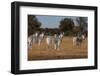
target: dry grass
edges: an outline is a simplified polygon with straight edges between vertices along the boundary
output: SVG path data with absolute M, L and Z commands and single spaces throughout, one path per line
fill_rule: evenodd
M 74 59 L 78 58 L 76 59 L 83 58 L 87 58 L 88 57 L 88 53 L 87 48 L 88 50 L 87 46 L 88 48 L 87 43 L 88 45 L 87 41 L 88 43 L 87 39 L 83 41 L 81 47 L 79 47 L 73 46 L 72 41 L 72 37 L 64 37 L 62 43 L 60 47 L 60 50 L 55 50 L 54 51 L 53 46 L 52 44 L 50 48 L 48 48 L 46 42 L 44 37 L 44 39 L 40 46 L 36 45 L 38 44 L 33 44 L 32 49 L 31 48 L 28 52 L 28 60 L 43 60 L 58 59 Z

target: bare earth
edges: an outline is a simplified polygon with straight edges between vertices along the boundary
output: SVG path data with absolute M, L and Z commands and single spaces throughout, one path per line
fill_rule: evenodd
M 50 48 L 48 48 L 46 42 L 44 37 L 44 39 L 40 46 L 36 45 L 38 44 L 33 44 L 32 47 L 32 49 L 28 50 L 28 59 L 29 61 L 34 60 L 45 60 L 60 59 L 72 59 L 87 58 L 88 56 L 88 49 L 87 51 L 88 47 L 87 49 L 88 45 L 87 47 L 88 43 L 87 39 L 85 40 L 83 40 L 81 47 L 79 47 L 73 46 L 72 39 L 72 37 L 64 37 L 60 47 L 60 50 L 54 50 L 54 48 L 52 44 Z

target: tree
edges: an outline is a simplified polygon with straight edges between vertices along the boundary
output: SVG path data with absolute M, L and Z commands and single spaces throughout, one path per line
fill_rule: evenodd
M 72 19 L 68 18 L 65 18 L 60 21 L 60 25 L 59 26 L 60 30 L 65 31 L 71 31 L 74 25 L 74 23 Z
M 71 33 L 73 29 L 74 25 L 74 23 L 72 19 L 70 18 L 65 18 L 61 20 L 60 23 L 59 27 L 60 31 L 64 31 L 65 33 L 65 35 L 69 35 L 69 33 Z
M 32 15 L 28 15 L 28 36 L 29 36 L 35 32 L 36 30 L 40 29 L 41 24 L 36 17 L 37 16 Z
M 87 17 L 79 17 L 75 20 L 78 22 L 80 28 L 80 32 L 84 32 L 82 31 L 86 30 L 87 26 Z

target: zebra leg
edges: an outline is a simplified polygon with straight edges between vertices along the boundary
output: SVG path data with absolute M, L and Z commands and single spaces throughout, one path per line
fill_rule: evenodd
M 57 49 L 57 45 L 55 43 L 54 47 L 55 51 Z
M 30 49 L 32 49 L 32 45 L 33 43 L 31 41 L 30 45 Z
M 39 39 L 38 44 L 40 46 L 41 41 Z
M 60 43 L 58 43 L 57 48 L 58 52 L 60 49 Z

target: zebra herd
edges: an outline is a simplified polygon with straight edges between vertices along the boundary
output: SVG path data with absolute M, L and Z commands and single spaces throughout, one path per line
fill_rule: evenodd
M 59 50 L 60 48 L 61 43 L 64 35 L 64 32 L 59 33 L 53 35 L 55 36 L 47 36 L 46 38 L 46 42 L 48 46 L 49 49 L 50 45 L 54 44 L 54 48 L 55 50 Z
M 42 33 L 36 32 L 35 33 L 28 37 L 28 49 L 31 49 L 33 44 L 37 44 L 39 47 L 43 41 L 44 38 L 46 38 L 45 41 L 47 45 L 48 49 L 49 47 L 50 49 L 52 44 L 55 50 L 59 50 L 60 48 L 60 46 L 62 42 L 64 36 L 64 32 L 56 33 L 53 35 L 45 35 L 45 32 L 40 32 Z M 85 38 L 85 36 L 83 35 L 78 36 L 80 35 L 73 37 L 73 41 L 72 39 L 73 43 L 73 47 L 74 46 L 80 47 L 82 42 Z M 66 44 L 67 44 L 67 43 L 66 42 Z

